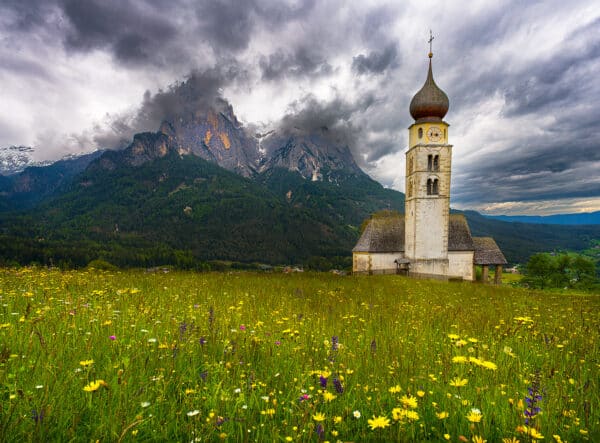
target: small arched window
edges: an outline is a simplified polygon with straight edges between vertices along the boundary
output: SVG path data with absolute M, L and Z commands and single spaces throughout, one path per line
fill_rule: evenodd
M 432 195 L 433 186 L 432 183 L 432 179 L 428 179 L 427 182 L 427 195 Z
M 439 171 L 439 155 L 435 155 L 433 159 L 433 171 Z
M 438 179 L 434 179 L 433 181 L 432 188 L 432 193 L 433 195 L 437 195 L 439 194 Z
M 421 139 L 422 139 L 423 135 L 423 130 L 424 129 L 420 128 L 418 130 L 418 138 Z
M 427 169 L 428 171 L 432 171 L 433 163 L 433 155 L 428 155 L 428 164 Z

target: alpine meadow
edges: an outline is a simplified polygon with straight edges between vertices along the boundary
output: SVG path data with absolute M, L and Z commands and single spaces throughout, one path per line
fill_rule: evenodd
M 227 443 L 600 443 L 600 137 L 600 1 L 578 0 L 440 2 L 433 0 L 0 0 L 0 419 L 0 443 Z
M 455 441 L 471 442 L 596 441 L 600 438 L 600 364 L 598 360 L 600 298 L 587 294 L 539 292 L 518 288 L 412 279 L 401 276 L 362 276 L 342 277 L 330 274 L 217 273 L 113 271 L 65 271 L 23 268 L 0 271 L 2 319 L 0 326 L 0 431 L 3 441 Z

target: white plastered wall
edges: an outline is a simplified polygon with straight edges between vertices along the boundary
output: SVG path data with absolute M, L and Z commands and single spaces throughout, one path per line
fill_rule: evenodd
M 463 279 L 471 281 L 474 279 L 473 270 L 473 251 L 449 251 L 448 255 L 449 263 L 449 267 L 448 272 L 449 276 L 462 276 Z

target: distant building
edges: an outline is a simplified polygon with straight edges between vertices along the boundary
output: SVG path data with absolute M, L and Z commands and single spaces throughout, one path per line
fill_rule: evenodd
M 410 105 L 410 112 L 415 121 L 409 128 L 409 145 L 406 157 L 405 216 L 389 214 L 371 218 L 353 250 L 353 273 L 397 273 L 469 280 L 475 280 L 475 266 L 481 266 L 483 280 L 487 282 L 489 265 L 496 265 L 495 282 L 500 283 L 502 268 L 507 262 L 494 240 L 489 237 L 472 237 L 465 216 L 458 214 L 449 214 L 452 145 L 448 144 L 448 123 L 442 120 L 449 108 L 448 96 L 434 83 L 432 71 L 432 53 L 430 52 L 427 78 L 423 86 L 414 96 Z

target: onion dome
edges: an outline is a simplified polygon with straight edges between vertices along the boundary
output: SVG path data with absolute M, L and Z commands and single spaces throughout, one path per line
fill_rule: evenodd
M 410 114 L 417 122 L 426 120 L 439 121 L 445 116 L 449 108 L 449 100 L 447 96 L 436 84 L 433 78 L 432 71 L 432 62 L 431 64 L 432 53 L 429 53 L 429 66 L 427 78 L 423 86 L 415 95 L 412 99 L 410 105 Z

